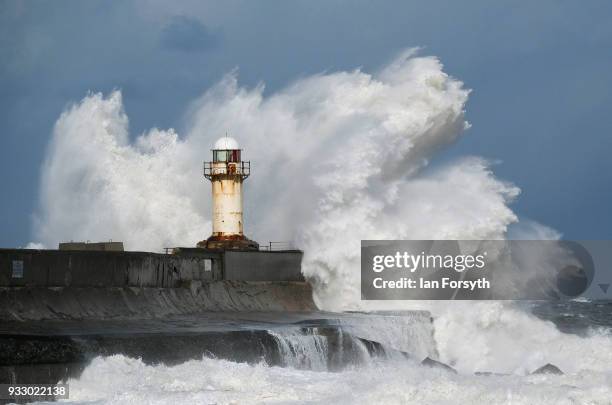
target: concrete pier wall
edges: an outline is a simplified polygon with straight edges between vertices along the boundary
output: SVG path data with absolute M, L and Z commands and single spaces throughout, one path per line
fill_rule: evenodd
M 79 320 L 97 320 L 120 319 L 128 320 L 145 319 L 161 319 L 174 316 L 207 312 L 258 312 L 295 311 L 300 312 L 313 311 L 317 309 L 312 299 L 312 290 L 307 282 L 257 282 L 235 281 L 217 281 L 208 283 L 192 282 L 190 286 L 176 288 L 122 287 L 105 288 L 83 287 L 0 287 L 0 321 Z
M 209 281 L 222 279 L 221 254 L 207 253 L 197 257 L 187 257 L 140 252 L 114 252 L 35 250 L 0 250 L 0 286 L 89 287 L 179 287 L 182 282 L 194 280 Z M 207 259 L 210 266 L 209 272 L 205 268 Z
M 269 252 L 261 251 L 219 251 L 200 249 L 180 248 L 173 254 L 160 254 L 144 252 L 113 252 L 12 249 L 0 249 L 0 287 L 34 286 L 39 287 L 148 287 L 169 288 L 185 286 L 194 281 L 206 282 L 227 280 L 234 281 L 304 281 L 301 271 L 302 251 L 290 251 Z
M 172 255 L 140 252 L 35 250 L 21 249 L 0 249 L 0 320 L 97 319 L 147 319 L 202 312 L 231 311 L 316 311 L 310 284 L 304 281 L 301 271 L 302 251 L 267 252 L 261 251 L 220 251 L 201 249 L 179 248 Z
M 261 281 L 279 280 L 286 281 L 304 281 L 301 269 L 302 251 L 282 251 L 260 252 L 238 251 L 226 251 L 223 259 L 224 278 L 228 280 Z

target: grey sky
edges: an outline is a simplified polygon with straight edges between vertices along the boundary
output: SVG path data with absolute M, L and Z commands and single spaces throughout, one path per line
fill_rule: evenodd
M 280 88 L 296 78 L 324 71 L 363 69 L 370 72 L 389 60 L 401 48 L 424 46 L 423 54 L 437 55 L 445 65 L 446 72 L 464 81 L 473 90 L 466 115 L 473 126 L 462 140 L 439 158 L 443 160 L 470 153 L 501 161 L 494 168 L 497 175 L 518 185 L 524 191 L 513 207 L 518 214 L 551 226 L 573 239 L 612 239 L 612 158 L 612 7 L 609 1 L 466 2 L 318 1 L 297 2 L 277 1 L 172 2 L 152 1 L 88 2 L 77 1 L 25 2 L 3 0 L 0 4 L 0 169 L 4 182 L 1 202 L 0 246 L 20 246 L 30 242 L 31 214 L 36 208 L 40 167 L 54 122 L 69 103 L 79 100 L 88 92 L 122 89 L 132 135 L 153 127 L 181 129 L 182 118 L 191 101 L 230 70 L 239 68 L 239 82 L 250 87 L 264 81 L 267 93 Z

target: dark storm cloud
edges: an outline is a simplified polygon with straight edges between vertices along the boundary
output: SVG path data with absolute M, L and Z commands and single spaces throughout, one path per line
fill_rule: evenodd
M 206 51 L 217 46 L 220 40 L 220 35 L 213 32 L 201 22 L 195 18 L 184 16 L 174 16 L 171 20 L 162 30 L 160 38 L 160 42 L 162 46 L 168 49 L 190 52 Z

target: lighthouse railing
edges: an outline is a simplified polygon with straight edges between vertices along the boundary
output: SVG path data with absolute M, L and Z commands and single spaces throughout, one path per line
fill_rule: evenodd
M 217 162 L 205 161 L 203 169 L 204 177 L 210 179 L 214 176 L 221 175 L 239 175 L 242 179 L 246 179 L 250 174 L 250 161 L 232 162 Z

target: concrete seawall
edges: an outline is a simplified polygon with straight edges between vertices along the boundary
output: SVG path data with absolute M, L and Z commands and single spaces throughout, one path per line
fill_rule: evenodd
M 312 292 L 309 284 L 304 282 L 264 282 L 219 281 L 207 283 L 194 282 L 190 287 L 167 288 L 125 287 L 98 288 L 94 287 L 30 287 L 0 288 L 0 321 L 15 320 L 90 319 L 142 319 L 163 318 L 176 315 L 193 314 L 210 311 L 312 311 L 317 309 L 312 300 Z
M 261 252 L 257 251 L 218 251 L 186 248 L 176 250 L 175 254 L 161 254 L 142 252 L 112 252 L 0 249 L 0 320 L 91 319 L 144 319 L 211 311 L 309 311 L 316 310 L 310 285 L 304 281 L 300 268 L 302 251 Z
M 201 249 L 179 248 L 175 254 L 160 254 L 144 252 L 109 252 L 9 249 L 0 249 L 0 287 L 34 286 L 47 287 L 181 287 L 185 282 L 198 281 L 304 281 L 301 271 L 302 252 L 297 250 L 273 252 L 257 251 L 218 251 Z
M 92 359 L 120 354 L 128 357 L 141 359 L 145 364 L 157 365 L 161 363 L 169 366 L 208 357 L 238 362 L 324 371 L 335 371 L 364 364 L 370 364 L 372 360 L 381 357 L 403 360 L 409 357 L 419 360 L 428 357 L 436 357 L 437 353 L 430 314 L 422 311 L 413 311 L 400 314 L 329 313 L 321 312 L 300 313 L 292 312 L 238 312 L 209 313 L 193 316 L 179 316 L 171 319 L 83 321 L 0 322 L 0 384 L 53 384 L 68 378 L 77 378 Z

